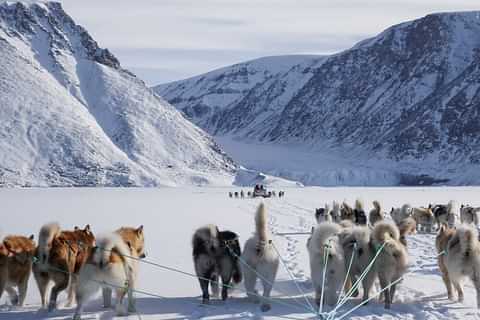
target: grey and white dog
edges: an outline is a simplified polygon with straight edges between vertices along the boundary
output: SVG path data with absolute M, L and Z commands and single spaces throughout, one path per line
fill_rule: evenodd
M 203 303 L 208 304 L 210 299 L 209 286 L 210 283 L 213 296 L 218 296 L 219 290 L 219 277 L 222 281 L 222 300 L 226 300 L 228 296 L 228 290 L 231 286 L 231 281 L 238 284 L 242 279 L 242 275 L 238 257 L 242 256 L 237 234 L 231 231 L 219 231 L 218 227 L 210 224 L 196 230 L 192 239 L 193 255 L 195 270 L 198 277 L 202 293 L 202 299 Z
M 460 210 L 460 215 L 461 223 L 470 224 L 474 224 L 477 228 L 479 224 L 478 214 L 480 211 L 480 207 L 475 208 L 469 205 L 463 205 L 462 203 Z

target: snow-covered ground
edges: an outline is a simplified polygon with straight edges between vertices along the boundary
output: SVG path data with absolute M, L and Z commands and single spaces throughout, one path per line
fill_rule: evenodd
M 259 199 L 229 199 L 227 193 L 238 188 L 86 189 L 0 189 L 1 221 L 2 234 L 37 234 L 41 224 L 55 220 L 68 230 L 75 225 L 91 224 L 96 234 L 107 232 L 124 225 L 145 225 L 147 260 L 184 271 L 193 273 L 190 240 L 194 229 L 206 223 L 217 223 L 221 229 L 230 229 L 239 233 L 242 244 L 250 235 L 253 230 L 253 215 Z M 316 318 L 306 307 L 294 283 L 285 268 L 281 265 L 274 291 L 275 300 L 272 310 L 262 314 L 257 306 L 246 301 L 242 283 L 232 294 L 232 298 L 225 302 L 214 300 L 210 306 L 202 306 L 199 300 L 200 290 L 197 280 L 185 275 L 142 264 L 138 289 L 151 295 L 137 294 L 139 315 L 132 315 L 125 319 L 309 319 Z M 381 303 L 374 301 L 354 312 L 352 319 L 478 319 L 480 315 L 476 312 L 474 291 L 469 283 L 466 288 L 466 299 L 464 303 L 451 302 L 446 299 L 446 291 L 439 275 L 434 244 L 434 235 L 420 234 L 409 238 L 410 265 L 409 274 L 400 286 L 397 298 L 391 310 L 386 312 Z M 446 202 L 450 199 L 479 206 L 479 188 L 328 188 L 311 187 L 307 188 L 286 188 L 286 197 L 282 199 L 275 198 L 265 200 L 270 215 L 269 224 L 273 232 L 309 231 L 314 224 L 313 210 L 328 201 L 345 199 L 351 202 L 357 197 L 362 198 L 369 210 L 373 199 L 379 199 L 386 208 L 409 202 L 414 205 L 425 205 L 431 202 Z M 287 267 L 305 292 L 311 297 L 312 293 L 306 247 L 306 236 L 275 236 L 274 241 L 280 250 Z M 61 308 L 66 296 L 60 298 L 60 309 L 50 315 L 39 311 L 39 293 L 31 278 L 26 307 L 12 310 L 3 296 L 0 302 L 0 319 L 70 319 L 73 313 L 72 309 Z M 113 310 L 103 310 L 98 299 L 88 306 L 85 319 L 115 319 Z M 355 306 L 358 300 L 352 300 L 340 309 L 339 316 Z

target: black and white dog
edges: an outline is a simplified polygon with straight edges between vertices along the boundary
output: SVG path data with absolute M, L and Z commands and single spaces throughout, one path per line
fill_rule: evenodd
M 193 255 L 195 270 L 198 277 L 202 293 L 203 303 L 208 304 L 210 299 L 209 290 L 210 283 L 213 295 L 218 297 L 219 289 L 219 276 L 222 281 L 222 300 L 226 300 L 228 296 L 228 290 L 231 286 L 231 280 L 235 283 L 240 283 L 242 279 L 242 275 L 238 257 L 242 256 L 237 234 L 231 231 L 219 231 L 218 227 L 214 225 L 207 225 L 196 230 L 192 238 Z
M 456 219 L 456 215 L 454 211 L 454 206 L 455 204 L 453 200 L 448 203 L 449 204 L 443 205 L 433 205 L 435 206 L 429 205 L 429 207 L 433 212 L 437 225 L 437 229 L 439 230 L 442 223 L 448 225 L 452 229 L 455 225 Z

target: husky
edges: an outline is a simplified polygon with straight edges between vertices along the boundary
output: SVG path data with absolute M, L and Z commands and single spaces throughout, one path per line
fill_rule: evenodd
M 384 214 L 382 211 L 382 209 L 380 203 L 376 200 L 372 202 L 374 207 L 369 213 L 369 222 L 372 227 L 379 221 L 385 220 L 384 219 Z
M 392 207 L 390 214 L 393 220 L 397 226 L 405 219 L 411 216 L 412 214 L 412 208 L 409 204 L 405 204 L 400 208 L 394 208 Z
M 317 223 L 326 222 L 324 221 L 333 222 L 333 218 L 329 209 L 329 206 L 326 204 L 324 208 L 316 208 L 315 211 L 315 218 L 317 222 Z
M 344 201 L 341 206 L 340 211 L 341 216 L 341 220 L 350 220 L 353 222 L 355 222 L 355 217 L 354 210 Z
M 345 256 L 345 265 L 347 269 L 351 262 L 352 264 L 349 277 L 354 284 L 360 276 L 367 268 L 375 256 L 376 251 L 371 240 L 371 233 L 369 228 L 365 226 L 355 226 L 355 227 L 347 229 L 341 233 L 341 241 Z M 377 276 L 376 265 L 372 265 L 370 269 L 362 281 L 363 293 L 363 300 L 364 302 L 368 300 L 370 291 Z
M 332 218 L 333 222 L 340 223 L 341 219 L 341 212 L 340 205 L 337 201 L 333 201 L 332 208 L 330 214 Z
M 398 226 L 400 234 L 400 241 L 406 248 L 407 246 L 406 236 L 414 234 L 417 232 L 417 225 L 416 220 L 411 217 L 405 218 L 407 219 L 402 220 Z
M 242 257 L 246 264 L 242 269 L 245 280 L 245 288 L 250 299 L 256 302 L 260 302 L 256 293 L 255 286 L 258 275 L 262 283 L 263 289 L 263 299 L 261 309 L 264 313 L 271 309 L 269 299 L 273 284 L 275 280 L 279 264 L 279 257 L 273 245 L 271 236 L 267 224 L 267 215 L 265 206 L 262 202 L 257 209 L 255 217 L 255 233 L 245 244 Z
M 111 298 L 112 290 L 116 290 L 116 303 L 115 308 L 117 315 L 122 316 L 136 312 L 135 301 L 133 297 L 133 291 L 135 290 L 138 276 L 138 260 L 145 257 L 144 244 L 144 236 L 143 225 L 137 228 L 123 227 L 107 236 L 98 239 L 95 247 L 90 248 L 90 253 L 86 262 L 81 269 L 78 278 L 78 285 L 76 289 L 77 306 L 74 317 L 75 320 L 81 319 L 81 315 L 83 311 L 85 304 L 94 297 L 96 293 L 102 289 L 103 293 L 104 307 L 108 308 L 111 307 Z M 124 295 L 128 295 L 128 308 L 123 307 Z
M 451 282 L 448 271 L 445 261 L 445 254 L 447 251 L 447 247 L 450 240 L 452 239 L 456 232 L 456 229 L 450 228 L 447 225 L 443 224 L 440 227 L 440 228 L 436 237 L 436 242 L 435 242 L 438 255 L 437 254 L 437 259 L 440 271 L 441 271 L 442 279 L 446 287 L 447 291 L 447 295 L 449 300 L 453 300 L 452 282 Z
M 239 196 L 239 194 L 236 190 L 234 193 L 235 198 L 238 198 Z
M 454 201 L 452 200 L 446 205 L 433 205 L 435 206 L 430 205 L 429 207 L 432 211 L 434 215 L 436 223 L 437 223 L 437 230 L 439 230 L 441 226 L 442 223 L 446 223 L 452 229 L 455 225 L 456 215 L 454 211 Z
M 480 213 L 480 207 L 475 208 L 471 206 L 462 204 L 460 210 L 460 215 L 461 223 L 468 224 L 474 224 L 477 228 L 479 224 L 478 213 L 479 211 Z
M 231 192 L 229 192 L 229 198 L 232 198 L 233 197 L 233 193 Z
M 241 190 L 240 195 L 241 198 L 243 199 L 245 196 L 244 192 L 245 191 Z
M 323 222 L 317 226 L 314 230 L 310 240 L 307 245 L 310 261 L 311 277 L 315 293 L 315 303 L 319 306 L 321 302 L 322 291 L 324 291 L 324 296 L 326 304 L 332 306 L 338 301 L 338 297 L 341 292 L 343 283 L 346 275 L 344 252 L 339 236 L 342 229 L 338 224 L 327 222 Z M 322 282 L 324 271 L 326 275 L 325 288 Z
M 384 290 L 385 304 L 385 309 L 390 309 L 392 303 L 394 299 L 397 283 L 392 286 L 392 282 L 399 281 L 407 270 L 408 260 L 408 254 L 405 246 L 400 241 L 400 233 L 397 226 L 389 222 L 384 221 L 376 224 L 372 232 L 372 240 L 375 247 L 380 249 L 383 244 L 383 249 L 378 256 L 376 263 L 376 268 L 380 282 L 380 287 Z
M 354 214 L 355 223 L 359 225 L 366 225 L 367 223 L 367 217 L 363 208 L 363 204 L 361 200 L 360 199 L 356 199 L 355 202 L 355 209 L 353 210 Z
M 460 225 L 457 229 L 448 242 L 445 252 L 444 262 L 449 279 L 457 291 L 459 302 L 463 302 L 464 297 L 463 286 L 463 282 L 465 278 L 469 278 L 475 288 L 477 297 L 477 308 L 480 308 L 480 280 L 479 276 L 480 272 L 480 244 L 478 241 L 478 232 L 474 226 L 470 225 Z
M 202 292 L 202 302 L 207 305 L 210 301 L 209 286 L 210 285 L 214 296 L 218 296 L 219 292 L 219 276 L 222 280 L 222 300 L 228 299 L 228 290 L 231 285 L 231 280 L 237 285 L 242 279 L 242 275 L 238 258 L 242 255 L 237 234 L 231 231 L 219 231 L 218 227 L 210 224 L 196 230 L 192 238 L 193 256 L 195 269 L 200 285 Z
M 9 295 L 12 305 L 17 306 L 23 306 L 24 304 L 28 287 L 28 280 L 29 280 L 32 268 L 32 262 L 36 247 L 34 241 L 34 236 L 33 235 L 29 237 L 19 236 L 7 236 L 0 245 L 0 299 L 5 289 Z
M 417 228 L 417 231 L 421 231 L 430 233 L 432 232 L 435 219 L 432 211 L 431 208 L 424 208 L 422 207 L 418 208 L 414 207 L 413 209 L 412 207 L 412 218 L 415 219 L 416 224 Z
M 57 298 L 59 293 L 64 290 L 70 285 L 67 302 L 67 306 L 71 306 L 74 302 L 75 298 L 75 292 L 76 280 L 81 267 L 85 264 L 89 251 L 95 244 L 95 238 L 88 224 L 84 229 L 76 227 L 74 231 L 61 231 L 58 223 L 52 223 L 43 226 L 40 231 L 39 236 L 39 243 L 35 253 L 35 257 L 33 267 L 33 273 L 41 295 L 42 308 L 46 307 L 47 288 L 50 281 L 53 281 L 54 285 L 51 290 L 50 298 L 48 306 L 48 311 L 53 311 L 57 306 Z

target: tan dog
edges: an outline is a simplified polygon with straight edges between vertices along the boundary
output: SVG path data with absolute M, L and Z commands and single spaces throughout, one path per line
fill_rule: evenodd
M 414 220 L 415 218 L 417 229 L 418 231 L 429 232 L 430 234 L 433 230 L 433 226 L 435 222 L 435 218 L 431 208 L 425 208 L 422 207 L 418 208 L 413 208 L 412 211 L 412 216 Z
M 415 234 L 417 231 L 417 226 L 416 221 L 412 217 L 408 217 L 400 222 L 399 226 L 398 226 L 400 234 L 400 241 L 406 248 L 407 246 L 406 236 L 409 235 Z
M 349 220 L 353 222 L 355 222 L 355 214 L 353 208 L 351 207 L 344 201 L 342 204 L 341 209 L 340 207 L 341 220 Z
M 32 268 L 32 264 L 35 248 L 34 236 L 27 237 L 21 236 L 7 236 L 0 245 L 0 299 L 5 289 L 8 292 L 12 305 L 23 306 L 25 301 L 28 286 L 28 282 Z
M 455 234 L 456 230 L 452 228 L 449 228 L 446 224 L 442 224 L 436 238 L 436 247 L 438 255 L 437 258 L 439 268 L 442 274 L 442 280 L 444 281 L 447 291 L 448 299 L 453 301 L 452 283 L 451 283 L 447 268 L 445 262 L 445 251 L 446 253 L 448 243 Z
M 82 268 L 79 273 L 78 286 L 76 291 L 77 303 L 77 308 L 73 319 L 81 319 L 81 314 L 86 303 L 101 289 L 103 290 L 104 306 L 109 308 L 111 304 L 112 289 L 116 291 L 116 310 L 118 315 L 125 315 L 131 312 L 136 312 L 135 303 L 133 295 L 136 285 L 138 273 L 138 259 L 145 258 L 143 225 L 138 228 L 123 227 L 111 235 L 97 240 L 97 246 L 92 248 L 86 264 Z M 123 301 L 126 294 L 128 294 L 128 309 L 123 308 Z
M 452 298 L 451 285 L 457 290 L 459 303 L 464 301 L 463 282 L 467 277 L 472 283 L 477 293 L 477 307 L 480 308 L 480 279 L 478 275 L 480 274 L 480 244 L 478 240 L 478 232 L 474 226 L 464 224 L 457 228 L 453 235 L 447 230 L 442 230 L 443 226 L 440 227 L 440 231 L 438 237 L 439 247 L 441 248 L 440 243 L 443 244 L 449 238 L 444 252 L 440 251 L 444 255 L 443 262 L 445 269 L 447 292 L 450 290 L 449 298 Z
M 74 231 L 60 231 L 60 227 L 55 223 L 43 225 L 40 231 L 39 238 L 39 245 L 36 251 L 36 262 L 33 266 L 34 275 L 41 294 L 42 307 L 46 307 L 47 288 L 50 281 L 53 281 L 54 285 L 51 291 L 48 310 L 53 311 L 56 307 L 58 294 L 70 285 L 67 306 L 71 306 L 75 298 L 75 288 L 77 284 L 77 276 L 81 267 L 85 264 L 90 250 L 95 244 L 95 238 L 88 224 L 83 230 L 76 227 Z
M 397 285 L 407 269 L 408 261 L 408 254 L 406 248 L 400 241 L 400 233 L 398 227 L 392 223 L 384 221 L 376 224 L 372 232 L 372 241 L 375 247 L 380 248 L 383 244 L 384 246 L 376 261 L 376 267 L 382 290 L 384 290 L 385 304 L 385 309 L 390 309 L 391 305 L 393 301 Z

